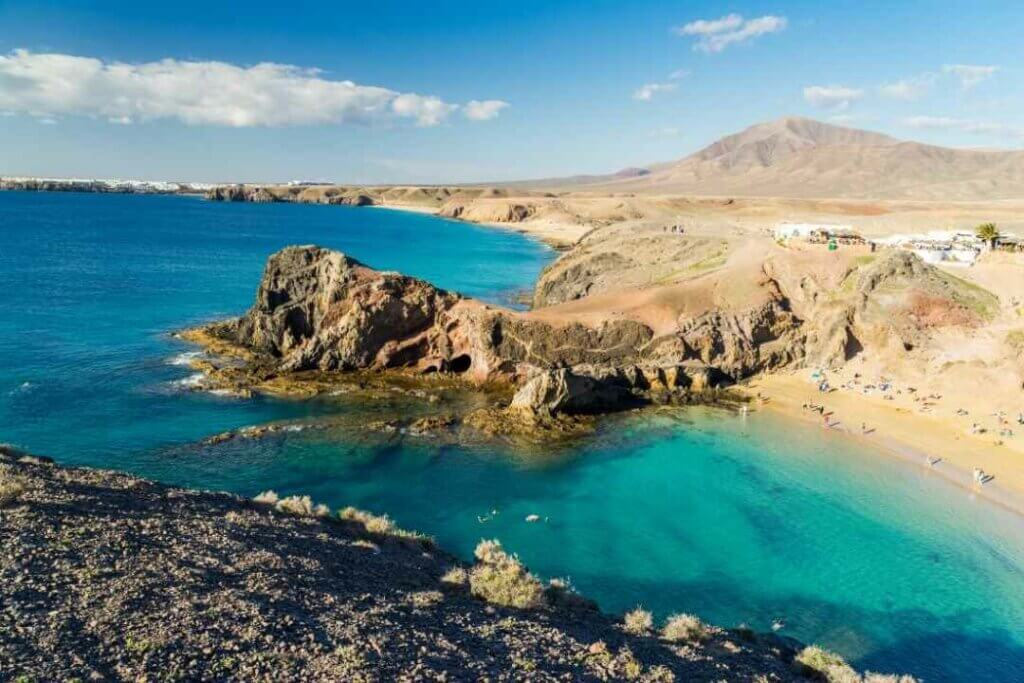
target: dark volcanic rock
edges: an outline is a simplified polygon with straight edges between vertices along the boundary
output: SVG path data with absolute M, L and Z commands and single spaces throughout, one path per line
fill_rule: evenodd
M 798 681 L 791 668 L 795 645 L 774 637 L 709 627 L 706 641 L 667 642 L 653 633 L 628 634 L 618 621 L 595 610 L 591 604 L 556 584 L 546 589 L 538 607 L 518 609 L 485 603 L 471 595 L 464 564 L 429 543 L 367 514 L 348 509 L 340 518 L 300 498 L 263 505 L 231 495 L 176 489 L 113 472 L 21 463 L 0 448 L 0 483 L 19 482 L 24 493 L 0 512 L 0 680 L 191 680 L 284 681 L 503 680 Z

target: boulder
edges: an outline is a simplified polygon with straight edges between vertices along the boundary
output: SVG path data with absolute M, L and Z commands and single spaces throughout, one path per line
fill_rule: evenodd
M 588 366 L 579 366 L 572 368 L 562 368 L 538 372 L 517 391 L 509 407 L 515 410 L 523 409 L 544 415 L 569 414 L 594 414 L 619 409 L 628 404 L 640 402 L 633 392 L 642 386 L 642 375 L 617 368 Z

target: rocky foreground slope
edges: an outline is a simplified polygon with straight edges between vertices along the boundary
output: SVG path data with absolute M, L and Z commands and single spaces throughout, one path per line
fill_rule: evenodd
M 337 515 L 304 499 L 263 495 L 252 501 L 231 495 L 178 489 L 108 471 L 64 468 L 0 447 L 0 680 L 233 680 L 299 681 L 486 680 L 791 681 L 808 676 L 855 682 L 862 679 L 837 658 L 814 648 L 800 651 L 793 641 L 744 629 L 724 630 L 682 614 L 659 631 L 644 612 L 631 613 L 625 621 L 607 616 L 558 581 L 545 586 L 496 543 L 481 543 L 475 565 L 467 565 L 437 548 L 430 539 L 397 529 L 388 519 L 348 509 Z

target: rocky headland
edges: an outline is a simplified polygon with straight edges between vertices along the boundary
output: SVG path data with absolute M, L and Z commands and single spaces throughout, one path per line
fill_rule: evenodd
M 0 680 L 177 680 L 304 681 L 479 680 L 794 681 L 812 678 L 861 682 L 861 677 L 836 656 L 777 636 L 712 626 L 691 615 L 675 614 L 662 627 L 641 609 L 618 618 L 604 614 L 563 581 L 542 582 L 496 541 L 481 542 L 471 565 L 443 551 L 428 537 L 401 529 L 388 518 L 349 508 L 336 513 L 303 497 L 280 497 L 269 491 L 249 500 L 233 495 L 174 488 L 117 472 L 59 467 L 48 460 L 0 448 Z M 882 683 L 900 679 L 869 674 L 864 680 Z
M 215 354 L 241 362 L 201 364 L 212 386 L 240 393 L 264 390 L 288 394 L 284 382 L 291 382 L 299 395 L 329 390 L 330 381 L 359 373 L 380 373 L 420 378 L 434 384 L 454 381 L 512 397 L 500 411 L 483 411 L 467 417 L 470 423 L 502 432 L 520 424 L 532 427 L 654 402 L 687 401 L 711 395 L 718 386 L 786 359 L 767 346 L 790 332 L 792 321 L 778 301 L 767 301 L 719 325 L 717 317 L 688 321 L 673 334 L 664 334 L 637 320 L 612 318 L 596 325 L 572 320 L 556 322 L 488 305 L 400 274 L 374 270 L 343 254 L 314 246 L 288 247 L 269 258 L 252 308 L 242 317 L 184 333 L 184 338 L 200 343 Z
M 397 273 L 377 271 L 344 254 L 314 246 L 289 247 L 269 257 L 253 306 L 242 317 L 182 333 L 184 338 L 207 347 L 215 359 L 197 362 L 209 388 L 245 395 L 257 392 L 304 396 L 322 395 L 355 377 L 377 384 L 390 381 L 488 392 L 490 403 L 458 418 L 461 424 L 496 435 L 565 434 L 589 426 L 592 416 L 647 405 L 717 400 L 722 389 L 757 375 L 808 366 L 837 367 L 866 350 L 926 348 L 937 329 L 978 327 L 988 321 L 997 305 L 995 297 L 920 261 L 911 253 L 895 249 L 877 255 L 850 249 L 823 268 L 805 254 L 775 246 L 765 253 L 759 243 L 689 236 L 670 230 L 618 230 L 611 226 L 595 230 L 546 269 L 536 287 L 533 311 L 519 312 L 493 306 Z

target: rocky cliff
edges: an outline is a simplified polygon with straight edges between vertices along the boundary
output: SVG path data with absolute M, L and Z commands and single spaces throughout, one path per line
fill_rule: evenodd
M 705 392 L 719 385 L 796 359 L 799 347 L 791 343 L 799 324 L 778 295 L 739 310 L 710 312 L 681 318 L 671 331 L 658 331 L 641 320 L 611 317 L 595 322 L 567 317 L 557 320 L 492 307 L 401 274 L 377 271 L 343 254 L 314 246 L 289 247 L 269 257 L 253 307 L 241 318 L 210 326 L 193 339 L 214 340 L 244 350 L 252 366 L 261 368 L 261 376 L 308 372 L 403 370 L 420 374 L 439 373 L 456 375 L 476 384 L 500 383 L 520 388 L 513 406 L 545 415 L 600 413 L 653 399 L 665 400 Z

